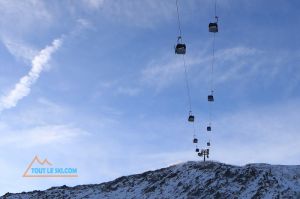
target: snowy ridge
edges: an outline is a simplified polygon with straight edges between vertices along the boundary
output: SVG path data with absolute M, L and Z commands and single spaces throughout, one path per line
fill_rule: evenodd
M 73 187 L 62 186 L 60 187 L 53 187 L 48 190 L 14 194 L 8 193 L 1 197 L 0 199 L 41 199 L 52 198 L 65 199 L 69 198 L 82 199 L 97 199 L 101 198 L 118 199 L 130 198 L 131 199 L 141 199 L 145 198 L 158 199 L 169 199 L 218 198 L 241 198 L 245 199 L 250 198 L 300 198 L 300 165 L 296 166 L 273 165 L 263 164 L 249 164 L 242 167 L 223 164 L 215 162 L 187 162 L 187 163 L 175 165 L 165 168 L 140 174 L 120 177 L 113 181 L 94 185 L 81 185 Z

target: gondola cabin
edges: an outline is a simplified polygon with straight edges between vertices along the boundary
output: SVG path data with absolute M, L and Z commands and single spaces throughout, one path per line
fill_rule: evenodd
M 199 148 L 197 148 L 196 147 L 195 152 L 199 152 Z
M 218 24 L 216 23 L 209 23 L 209 32 L 216 33 L 218 32 Z
M 188 120 L 190 122 L 194 122 L 195 118 L 194 115 L 189 115 Z
M 210 146 L 210 142 L 207 142 L 207 146 L 209 147 Z
M 182 54 L 182 55 L 186 54 L 186 45 L 182 43 L 178 43 L 175 48 L 175 54 Z
M 193 141 L 193 143 L 198 143 L 198 139 L 196 138 L 194 138 Z
M 207 126 L 207 131 L 211 131 L 211 126 Z
M 208 95 L 208 100 L 209 102 L 213 102 L 214 100 L 214 96 L 212 95 Z

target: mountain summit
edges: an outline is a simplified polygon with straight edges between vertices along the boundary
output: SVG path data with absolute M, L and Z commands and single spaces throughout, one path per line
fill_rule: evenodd
M 1 197 L 1 199 L 40 199 L 53 198 L 63 199 L 70 198 L 79 199 L 83 198 L 88 199 L 122 199 L 126 198 L 131 199 L 140 199 L 144 198 L 159 199 L 170 199 L 231 198 L 240 198 L 244 199 L 261 198 L 300 198 L 300 165 L 294 166 L 259 164 L 250 164 L 243 166 L 235 166 L 214 162 L 187 162 L 161 169 L 140 174 L 121 177 L 113 181 L 99 184 L 89 185 L 81 185 L 73 187 L 62 186 L 60 187 L 54 187 L 44 191 L 35 191 L 31 192 L 14 194 L 8 193 Z

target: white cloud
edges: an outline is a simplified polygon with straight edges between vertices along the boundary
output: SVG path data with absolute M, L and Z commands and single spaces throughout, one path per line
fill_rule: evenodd
M 43 1 L 31 0 L 17 1 L 19 0 L 2 0 L 0 3 L 0 11 L 1 15 L 0 22 L 1 27 L 5 27 L 6 28 L 1 28 L 0 32 L 0 36 L 6 35 L 10 36 L 15 35 L 22 35 L 28 31 L 35 31 L 34 27 L 39 26 L 48 26 L 52 20 L 52 16 L 45 6 Z
M 120 94 L 127 95 L 129 96 L 133 96 L 137 95 L 140 91 L 140 89 L 139 88 L 127 87 L 120 86 L 119 88 L 118 86 L 117 93 Z
M 292 90 L 296 88 L 299 84 L 298 72 L 291 73 L 291 71 L 298 71 L 298 67 L 290 61 L 298 59 L 296 53 L 280 52 L 265 52 L 259 49 L 249 48 L 241 46 L 217 50 L 215 56 L 216 60 L 214 70 L 214 83 L 216 86 L 228 83 L 238 82 L 238 86 L 244 86 L 248 84 L 252 84 L 254 79 L 267 87 L 270 86 L 281 77 L 285 74 L 291 77 L 291 79 L 286 86 Z M 140 79 L 142 83 L 159 91 L 173 85 L 184 77 L 184 69 L 182 57 L 168 55 L 150 62 L 141 72 Z M 203 51 L 195 55 L 191 53 L 185 57 L 188 71 L 188 76 L 191 84 L 208 86 L 211 63 L 212 57 L 210 51 Z
M 1 97 L 0 102 L 0 111 L 2 110 L 11 108 L 16 106 L 19 100 L 26 96 L 30 93 L 31 86 L 36 82 L 39 77 L 41 72 L 44 70 L 45 66 L 49 61 L 51 59 L 51 55 L 61 46 L 62 40 L 63 39 L 55 39 L 50 46 L 48 46 L 40 51 L 32 60 L 32 67 L 28 74 L 22 77 L 18 83 L 15 86 L 8 94 Z
M 176 21 L 176 5 L 175 0 L 120 0 L 81 0 L 82 4 L 89 10 L 97 11 L 98 10 L 103 16 L 112 21 L 123 22 L 121 23 L 133 26 L 146 27 L 152 27 L 157 24 L 167 21 Z M 182 21 L 192 16 L 196 13 L 203 16 L 203 17 L 207 17 L 209 13 L 213 8 L 211 2 L 207 0 L 201 2 L 201 6 L 199 6 L 199 1 L 195 0 L 190 0 L 188 1 L 179 1 L 180 12 L 182 13 Z M 230 9 L 229 5 L 233 5 L 232 4 L 231 0 L 225 0 L 218 2 L 218 7 Z
M 2 137 L 0 143 L 0 147 L 11 146 L 17 146 L 21 148 L 35 147 L 37 146 L 51 144 L 66 143 L 76 138 L 81 136 L 88 135 L 88 133 L 78 128 L 76 128 L 70 125 L 47 125 L 43 126 L 39 126 L 23 130 L 15 131 L 10 131 L 9 129 L 5 129 L 6 133 L 1 133 Z
M 10 53 L 17 58 L 21 58 L 25 61 L 32 60 L 37 53 L 38 53 L 36 49 L 35 51 L 35 48 L 26 43 L 22 41 L 17 41 L 10 38 L 8 38 L 4 37 L 2 40 L 5 46 Z
M 95 10 L 99 10 L 104 17 L 109 20 L 114 21 L 121 22 L 132 26 L 150 27 L 160 22 L 165 21 L 176 19 L 175 14 L 176 10 L 175 3 L 171 1 L 149 0 L 142 0 L 144 1 L 136 0 L 116 0 L 112 1 L 102 0 L 82 0 L 83 4 L 89 9 Z
M 108 20 L 132 26 L 147 27 L 152 27 L 163 22 L 170 21 L 176 21 L 176 5 L 175 0 L 133 0 L 81 0 L 83 7 L 87 8 L 88 12 L 93 11 L 97 11 Z M 213 8 L 211 2 L 208 0 L 203 1 L 199 7 L 199 1 L 195 0 L 190 0 L 188 1 L 179 1 L 180 12 L 182 13 L 182 20 L 183 22 L 188 18 L 195 15 L 197 12 L 197 16 L 207 17 L 209 13 Z M 218 2 L 218 7 L 226 8 L 233 3 L 228 0 L 225 0 Z
M 136 96 L 137 95 L 141 92 L 141 88 L 138 86 L 127 85 L 128 83 L 129 82 L 121 79 L 114 79 L 112 80 L 106 81 L 102 81 L 97 83 L 95 91 L 91 96 L 91 101 L 99 100 L 100 96 L 111 94 L 116 95 Z
M 173 56 L 166 56 L 160 59 L 151 62 L 146 68 L 142 70 L 141 75 L 141 81 L 146 84 L 156 88 L 158 91 L 169 86 L 180 78 L 184 76 L 184 68 L 182 56 L 179 57 L 175 55 Z M 250 57 L 258 54 L 258 50 L 241 47 L 235 47 L 218 51 L 217 51 L 215 56 L 218 63 L 217 67 L 221 69 L 216 70 L 216 76 L 218 76 L 218 83 L 222 83 L 231 79 L 237 76 L 241 67 L 245 67 L 245 64 L 240 61 L 246 58 L 246 65 Z M 186 65 L 189 78 L 196 78 L 204 82 L 208 81 L 208 74 L 210 70 L 211 61 L 212 57 L 208 53 L 207 51 L 204 51 L 199 54 L 191 54 L 185 57 Z
M 103 4 L 105 0 L 82 0 L 84 4 L 85 4 L 91 8 L 94 9 L 99 9 Z
M 141 79 L 142 82 L 152 87 L 156 87 L 157 90 L 159 90 L 166 87 L 181 75 L 184 71 L 183 63 L 182 59 L 176 59 L 176 57 L 169 57 L 162 60 L 149 64 L 149 66 L 142 70 Z
M 70 116 L 75 114 L 67 107 L 44 98 L 40 98 L 35 101 L 33 105 L 19 111 L 2 113 L 6 115 L 0 123 L 0 136 L 1 134 L 0 147 L 6 148 L 12 146 L 17 146 L 23 148 L 39 147 L 40 146 L 54 144 L 66 144 L 74 140 L 79 137 L 89 135 L 89 133 L 73 123 L 78 123 L 74 119 L 82 120 L 77 117 L 70 119 Z
M 300 130 L 299 120 L 300 116 L 300 108 L 299 98 L 292 101 L 261 106 L 248 107 L 237 111 L 231 111 L 216 118 L 213 123 L 213 128 L 212 135 L 203 134 L 201 129 L 199 135 L 199 147 L 204 147 L 209 136 L 211 140 L 211 160 L 215 160 L 231 164 L 243 165 L 248 163 L 261 162 L 276 164 L 297 164 L 300 156 L 300 134 L 298 133 Z M 132 158 L 141 166 L 150 170 L 151 164 L 143 165 L 142 162 L 153 162 L 153 168 L 157 168 L 165 166 L 169 164 L 191 160 L 198 160 L 197 156 L 193 151 L 193 146 L 187 152 L 183 146 L 189 146 L 182 143 L 190 140 L 185 138 L 180 131 L 176 131 L 182 124 L 176 121 L 172 118 L 173 122 L 169 122 L 175 126 L 171 128 L 168 122 L 163 121 L 161 127 L 158 123 L 148 128 L 143 129 L 150 129 L 155 133 L 155 129 L 159 129 L 160 134 L 155 134 L 158 136 L 163 136 L 165 126 L 167 126 L 174 136 L 168 140 L 168 142 L 177 137 L 178 139 L 172 143 L 177 143 L 180 149 L 176 151 L 172 146 L 160 149 L 164 151 L 155 153 L 155 149 L 149 150 L 141 149 L 141 153 L 128 154 L 128 159 Z M 163 137 L 160 137 L 160 140 L 164 140 Z M 146 147 L 150 148 L 151 144 Z M 148 132 L 144 130 L 144 134 Z M 203 125 L 201 125 L 204 131 Z
M 277 104 L 273 104 L 261 107 L 249 107 L 245 110 L 243 110 L 224 115 L 216 119 L 214 123 L 215 129 L 212 140 L 212 152 L 214 159 L 233 164 L 245 164 L 251 162 L 264 162 L 276 164 L 284 163 L 289 164 L 297 164 L 297 159 L 300 155 L 300 148 L 298 147 L 300 143 L 300 137 L 299 133 L 300 129 L 299 123 L 300 111 L 299 109 L 300 105 L 296 98 L 294 101 Z

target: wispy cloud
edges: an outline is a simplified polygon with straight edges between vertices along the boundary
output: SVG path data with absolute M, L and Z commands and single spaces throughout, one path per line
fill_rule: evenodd
M 213 157 L 224 162 L 239 164 L 245 164 L 251 162 L 256 162 L 279 163 L 286 162 L 286 164 L 296 164 L 296 161 L 300 154 L 299 143 L 300 145 L 300 138 L 299 134 L 300 128 L 298 121 L 300 116 L 299 111 L 299 103 L 297 99 L 283 103 L 270 104 L 266 106 L 252 107 L 223 115 L 217 118 L 215 122 L 215 130 L 213 135 L 212 148 L 214 154 Z M 286 157 L 292 157 L 289 159 Z
M 162 58 L 150 62 L 147 67 L 142 70 L 141 75 L 141 81 L 159 90 L 163 89 L 169 86 L 180 78 L 184 75 L 183 57 L 173 56 L 163 56 Z M 217 61 L 217 67 L 216 74 L 219 78 L 217 83 L 221 83 L 229 80 L 233 78 L 238 74 L 241 67 L 245 67 L 245 65 L 251 56 L 258 54 L 259 50 L 243 47 L 234 47 L 217 51 L 215 56 Z M 188 72 L 190 77 L 203 81 L 208 81 L 207 75 L 209 72 L 212 58 L 207 51 L 203 51 L 198 54 L 192 54 L 188 55 L 185 59 Z M 246 61 L 242 62 L 240 61 L 246 59 Z
M 163 58 L 163 60 L 156 61 L 149 64 L 146 68 L 142 70 L 141 75 L 141 82 L 152 87 L 154 87 L 158 90 L 162 90 L 161 89 L 166 87 L 175 80 L 184 72 L 183 61 L 183 60 L 174 58 L 176 57 L 166 57 L 168 58 Z
M 139 88 L 131 87 L 126 87 L 120 86 L 119 88 L 118 86 L 117 93 L 120 94 L 131 96 L 133 96 L 137 95 L 140 91 L 140 90 Z
M 20 58 L 27 62 L 28 60 L 32 60 L 35 56 L 38 53 L 36 49 L 23 41 L 19 40 L 20 41 L 14 40 L 12 39 L 7 37 L 3 37 L 2 39 L 3 43 L 9 52 L 17 58 Z
M 8 92 L 8 94 L 1 97 L 0 100 L 0 111 L 11 108 L 16 106 L 19 100 L 20 100 L 26 96 L 30 93 L 31 87 L 37 80 L 39 78 L 40 74 L 44 69 L 46 65 L 49 61 L 50 60 L 53 53 L 61 46 L 62 42 L 62 38 L 58 38 L 60 39 L 55 39 L 50 46 L 48 46 L 43 49 L 32 59 L 31 63 L 32 67 L 28 74 L 22 77 L 12 90 Z
M 70 125 L 45 125 L 18 131 L 17 132 L 6 129 L 6 132 L 10 132 L 9 134 L 7 133 L 6 134 L 2 133 L 2 138 L 0 142 L 0 147 L 11 146 L 17 146 L 23 148 L 34 147 L 42 145 L 50 144 L 65 143 L 69 142 L 71 140 L 81 136 L 88 135 L 88 133 L 78 128 L 74 127 Z
M 285 52 L 266 52 L 262 50 L 254 48 L 249 48 L 242 46 L 236 46 L 236 47 L 221 49 L 217 51 L 215 55 L 214 82 L 216 86 L 228 83 L 239 82 L 238 85 L 243 86 L 252 83 L 254 79 L 262 84 L 266 86 L 270 86 L 281 77 L 282 74 L 288 74 L 292 77 L 290 82 L 286 86 L 293 88 L 296 88 L 299 83 L 298 72 L 293 73 L 290 71 L 299 71 L 298 67 L 291 62 L 299 59 L 295 53 Z M 142 83 L 159 91 L 173 85 L 184 77 L 184 69 L 182 57 L 167 55 L 150 62 L 141 72 L 140 79 Z M 197 54 L 190 53 L 186 57 L 186 61 L 189 77 L 191 84 L 200 85 L 207 85 L 209 81 L 209 77 L 212 57 L 209 51 L 203 51 Z
M 129 82 L 123 79 L 115 79 L 113 80 L 98 82 L 95 86 L 95 91 L 91 96 L 91 101 L 93 101 L 98 100 L 100 96 L 111 94 L 113 95 L 134 96 L 138 95 L 141 91 L 141 89 L 139 86 L 128 83 Z
M 144 1 L 136 0 L 116 0 L 112 1 L 108 0 L 81 0 L 84 8 L 85 6 L 88 10 L 99 11 L 107 19 L 113 21 L 121 22 L 126 25 L 144 27 L 152 27 L 160 23 L 168 21 L 176 21 L 176 5 L 175 0 L 142 0 Z M 188 1 L 179 1 L 180 11 L 185 14 L 182 17 L 183 21 L 197 13 L 198 17 L 200 15 L 207 16 L 211 3 L 209 0 L 202 1 L 199 7 L 199 1 L 195 0 Z M 229 0 L 225 0 L 218 2 L 218 7 L 228 7 L 228 5 L 232 5 Z
M 176 10 L 175 3 L 172 1 L 148 0 L 141 1 L 137 0 L 133 0 L 129 1 L 125 0 L 117 0 L 113 1 L 101 0 L 82 0 L 83 5 L 89 9 L 101 11 L 101 15 L 102 15 L 107 19 L 111 21 L 121 22 L 125 24 L 133 26 L 146 27 L 152 27 L 153 25 L 163 21 L 166 21 L 176 19 L 175 14 Z
M 91 8 L 92 9 L 99 9 L 103 4 L 105 0 L 82 0 L 84 4 L 85 4 Z
M 14 36 L 19 35 L 24 35 L 28 31 L 32 32 L 35 28 L 33 27 L 40 26 L 48 26 L 52 20 L 52 16 L 46 7 L 45 2 L 41 1 L 29 0 L 20 1 L 16 0 L 4 0 L 0 2 L 0 11 L 1 15 L 0 22 L 1 27 L 5 27 L 6 28 L 1 28 L 0 33 L 0 37 L 4 36 L 2 35 L 10 36 L 13 34 Z

